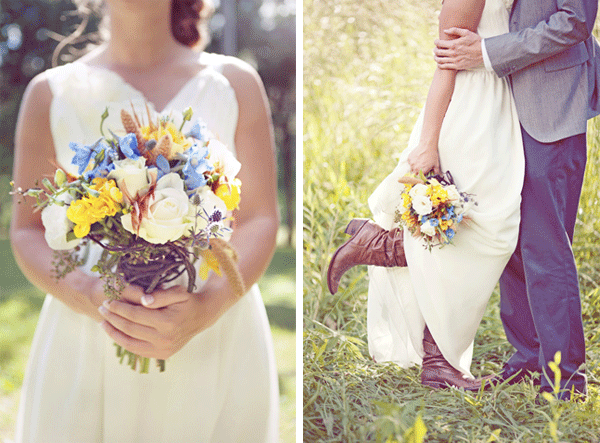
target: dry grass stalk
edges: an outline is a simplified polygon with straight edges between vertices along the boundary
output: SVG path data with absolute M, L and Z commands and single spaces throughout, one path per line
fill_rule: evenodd
M 242 276 L 237 266 L 237 262 L 238 258 L 237 253 L 233 247 L 229 243 L 222 239 L 218 238 L 210 238 L 210 244 L 211 250 L 215 256 L 221 269 L 227 278 L 237 299 L 244 295 L 246 291 Z
M 140 127 L 137 121 L 137 114 L 135 120 L 126 110 L 121 110 L 121 118 L 124 128 L 127 133 L 131 133 L 135 134 L 138 143 L 138 147 L 141 153 L 146 141 L 141 132 Z

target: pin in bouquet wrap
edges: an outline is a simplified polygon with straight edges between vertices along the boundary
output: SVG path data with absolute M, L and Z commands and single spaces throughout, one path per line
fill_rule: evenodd
M 105 136 L 103 126 L 109 111 L 104 112 L 100 126 L 101 138 L 89 145 L 71 143 L 70 147 L 74 152 L 72 164 L 78 166 L 78 176 L 73 176 L 57 168 L 53 182 L 44 177 L 41 187 L 24 190 L 18 187 L 15 193 L 36 198 L 35 209 L 41 210 L 46 240 L 54 252 L 54 268 L 56 279 L 61 278 L 85 262 L 80 257 L 84 246 L 93 242 L 103 248 L 101 257 L 91 268 L 102 277 L 106 297 L 116 300 L 128 283 L 143 287 L 145 294 L 167 286 L 183 275 L 187 276 L 187 291 L 193 293 L 198 273 L 205 280 L 211 270 L 220 275 L 224 273 L 239 298 L 245 293 L 244 282 L 238 269 L 236 252 L 227 240 L 231 233 L 232 212 L 239 205 L 241 181 L 236 177 L 241 165 L 229 150 L 208 131 L 205 124 L 199 120 L 191 125 L 192 111 L 189 107 L 180 115 L 181 123 L 177 127 L 174 116 L 153 116 L 147 108 L 147 124 L 134 112 L 120 111 L 125 134 L 119 137 L 112 130 Z M 149 358 L 138 356 L 115 344 L 121 363 L 126 357 L 130 367 L 146 374 L 149 370 Z M 160 370 L 165 371 L 165 360 L 157 360 Z M 191 127 L 184 133 L 184 127 L 189 121 Z
M 394 222 L 406 227 L 414 237 L 421 238 L 428 251 L 437 246 L 441 247 L 451 244 L 460 224 L 468 220 L 468 213 L 472 206 L 477 205 L 472 195 L 458 190 L 450 172 L 446 170 L 444 174 L 426 176 L 422 173 L 415 175 L 402 177 L 398 181 L 404 185 L 402 193 L 402 204 L 396 209 Z

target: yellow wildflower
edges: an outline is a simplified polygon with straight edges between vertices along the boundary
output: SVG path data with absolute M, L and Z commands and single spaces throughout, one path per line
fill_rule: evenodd
M 176 153 L 181 153 L 192 147 L 192 141 L 184 136 L 172 122 L 162 122 L 158 128 L 149 126 L 144 126 L 139 129 L 146 140 L 159 140 L 168 133 L 171 135 L 172 139 L 171 149 L 170 154 L 172 158 Z
M 436 185 L 431 187 L 428 191 L 428 195 L 430 195 L 431 200 L 433 207 L 437 206 L 441 203 L 446 202 L 448 198 L 448 194 L 446 190 L 440 185 Z
M 225 203 L 227 210 L 237 209 L 241 198 L 240 193 L 241 181 L 236 178 L 233 182 L 229 184 L 225 183 L 218 186 L 215 193 L 221 200 Z
M 203 261 L 199 269 L 199 274 L 202 280 L 206 280 L 208 277 L 211 270 L 215 272 L 217 275 L 221 276 L 221 272 L 217 258 L 214 254 L 210 249 L 206 249 L 201 251 Z
M 449 219 L 450 220 L 441 220 L 440 222 L 440 226 L 443 231 L 446 231 L 449 227 L 453 225 L 453 220 Z
M 67 218 L 75 224 L 74 231 L 76 237 L 81 238 L 85 237 L 91 229 L 91 225 L 109 216 L 114 216 L 121 208 L 122 194 L 116 186 L 114 180 L 108 180 L 105 178 L 95 178 L 92 183 L 91 189 L 97 191 L 101 194 L 97 197 L 91 196 L 87 196 L 72 202 L 67 211 Z
M 405 192 L 401 194 L 401 196 L 403 200 L 403 207 L 408 208 L 410 207 L 411 203 L 411 199 L 410 195 L 406 192 Z

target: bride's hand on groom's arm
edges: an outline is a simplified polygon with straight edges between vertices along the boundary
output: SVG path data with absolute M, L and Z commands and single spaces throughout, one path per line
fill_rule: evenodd
M 99 310 L 104 319 L 102 326 L 108 335 L 118 344 L 129 351 L 144 357 L 166 359 L 178 351 L 193 337 L 213 324 L 235 301 L 224 279 L 211 279 L 199 294 L 188 293 L 184 287 L 177 286 L 166 290 L 158 290 L 148 295 L 140 295 L 141 306 L 125 300 L 107 301 Z M 132 294 L 136 293 L 137 288 L 130 290 Z
M 407 160 L 412 173 L 418 173 L 421 171 L 425 174 L 432 171 L 436 174 L 441 172 L 437 147 L 426 147 L 419 145 L 409 155 Z

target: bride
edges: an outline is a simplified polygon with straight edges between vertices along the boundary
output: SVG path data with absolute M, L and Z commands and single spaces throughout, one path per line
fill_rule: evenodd
M 342 275 L 353 266 L 360 264 L 375 265 L 369 267 L 368 340 L 370 353 L 377 362 L 391 361 L 405 367 L 415 364 L 422 364 L 421 382 L 436 389 L 451 386 L 472 390 L 480 389 L 481 381 L 474 379 L 470 371 L 475 334 L 490 296 L 517 244 L 519 224 L 520 195 L 524 174 L 524 158 L 520 127 L 509 83 L 482 68 L 461 72 L 436 69 L 424 109 L 416 123 L 408 145 L 395 169 L 378 187 L 368 201 L 375 220 L 352 220 L 345 231 L 353 236 L 335 252 L 328 269 L 328 284 L 331 292 L 335 293 Z M 422 242 L 401 229 L 393 221 L 403 188 L 397 179 L 417 171 L 432 172 L 450 171 L 459 190 L 473 195 L 477 205 L 470 210 L 468 223 L 461 223 L 452 245 L 427 251 Z M 509 11 L 504 0 L 444 0 L 439 18 L 440 39 L 448 39 L 443 30 L 456 26 L 476 31 L 482 38 L 509 32 Z
M 272 343 L 264 306 L 256 282 L 272 259 L 278 222 L 273 138 L 269 107 L 262 83 L 254 70 L 238 59 L 197 51 L 207 43 L 199 31 L 209 5 L 203 0 L 155 0 L 150 8 L 146 0 L 106 0 L 111 38 L 80 60 L 39 74 L 26 89 L 16 128 L 14 182 L 23 189 L 34 186 L 37 178 L 53 174 L 52 162 L 74 174 L 69 142 L 86 143 L 100 138 L 100 116 L 106 107 L 110 115 L 105 127 L 120 127 L 119 113 L 122 108 L 144 110 L 146 105 L 161 115 L 190 107 L 235 154 L 243 166 L 238 176 L 244 184 L 244 194 L 231 241 L 239 255 L 239 267 L 249 291 L 236 302 L 225 278 L 211 276 L 195 295 L 178 286 L 145 296 L 139 287 L 127 286 L 119 300 L 106 305 L 101 279 L 81 268 L 56 282 L 51 273 L 52 250 L 46 244 L 40 216 L 27 204 L 15 204 L 11 230 L 13 250 L 23 272 L 37 286 L 48 293 L 40 315 L 25 376 L 17 422 L 16 442 L 75 442 L 232 441 L 277 442 L 278 414 L 277 380 Z M 168 359 L 166 373 L 139 374 L 118 363 L 113 342 L 144 357 Z

